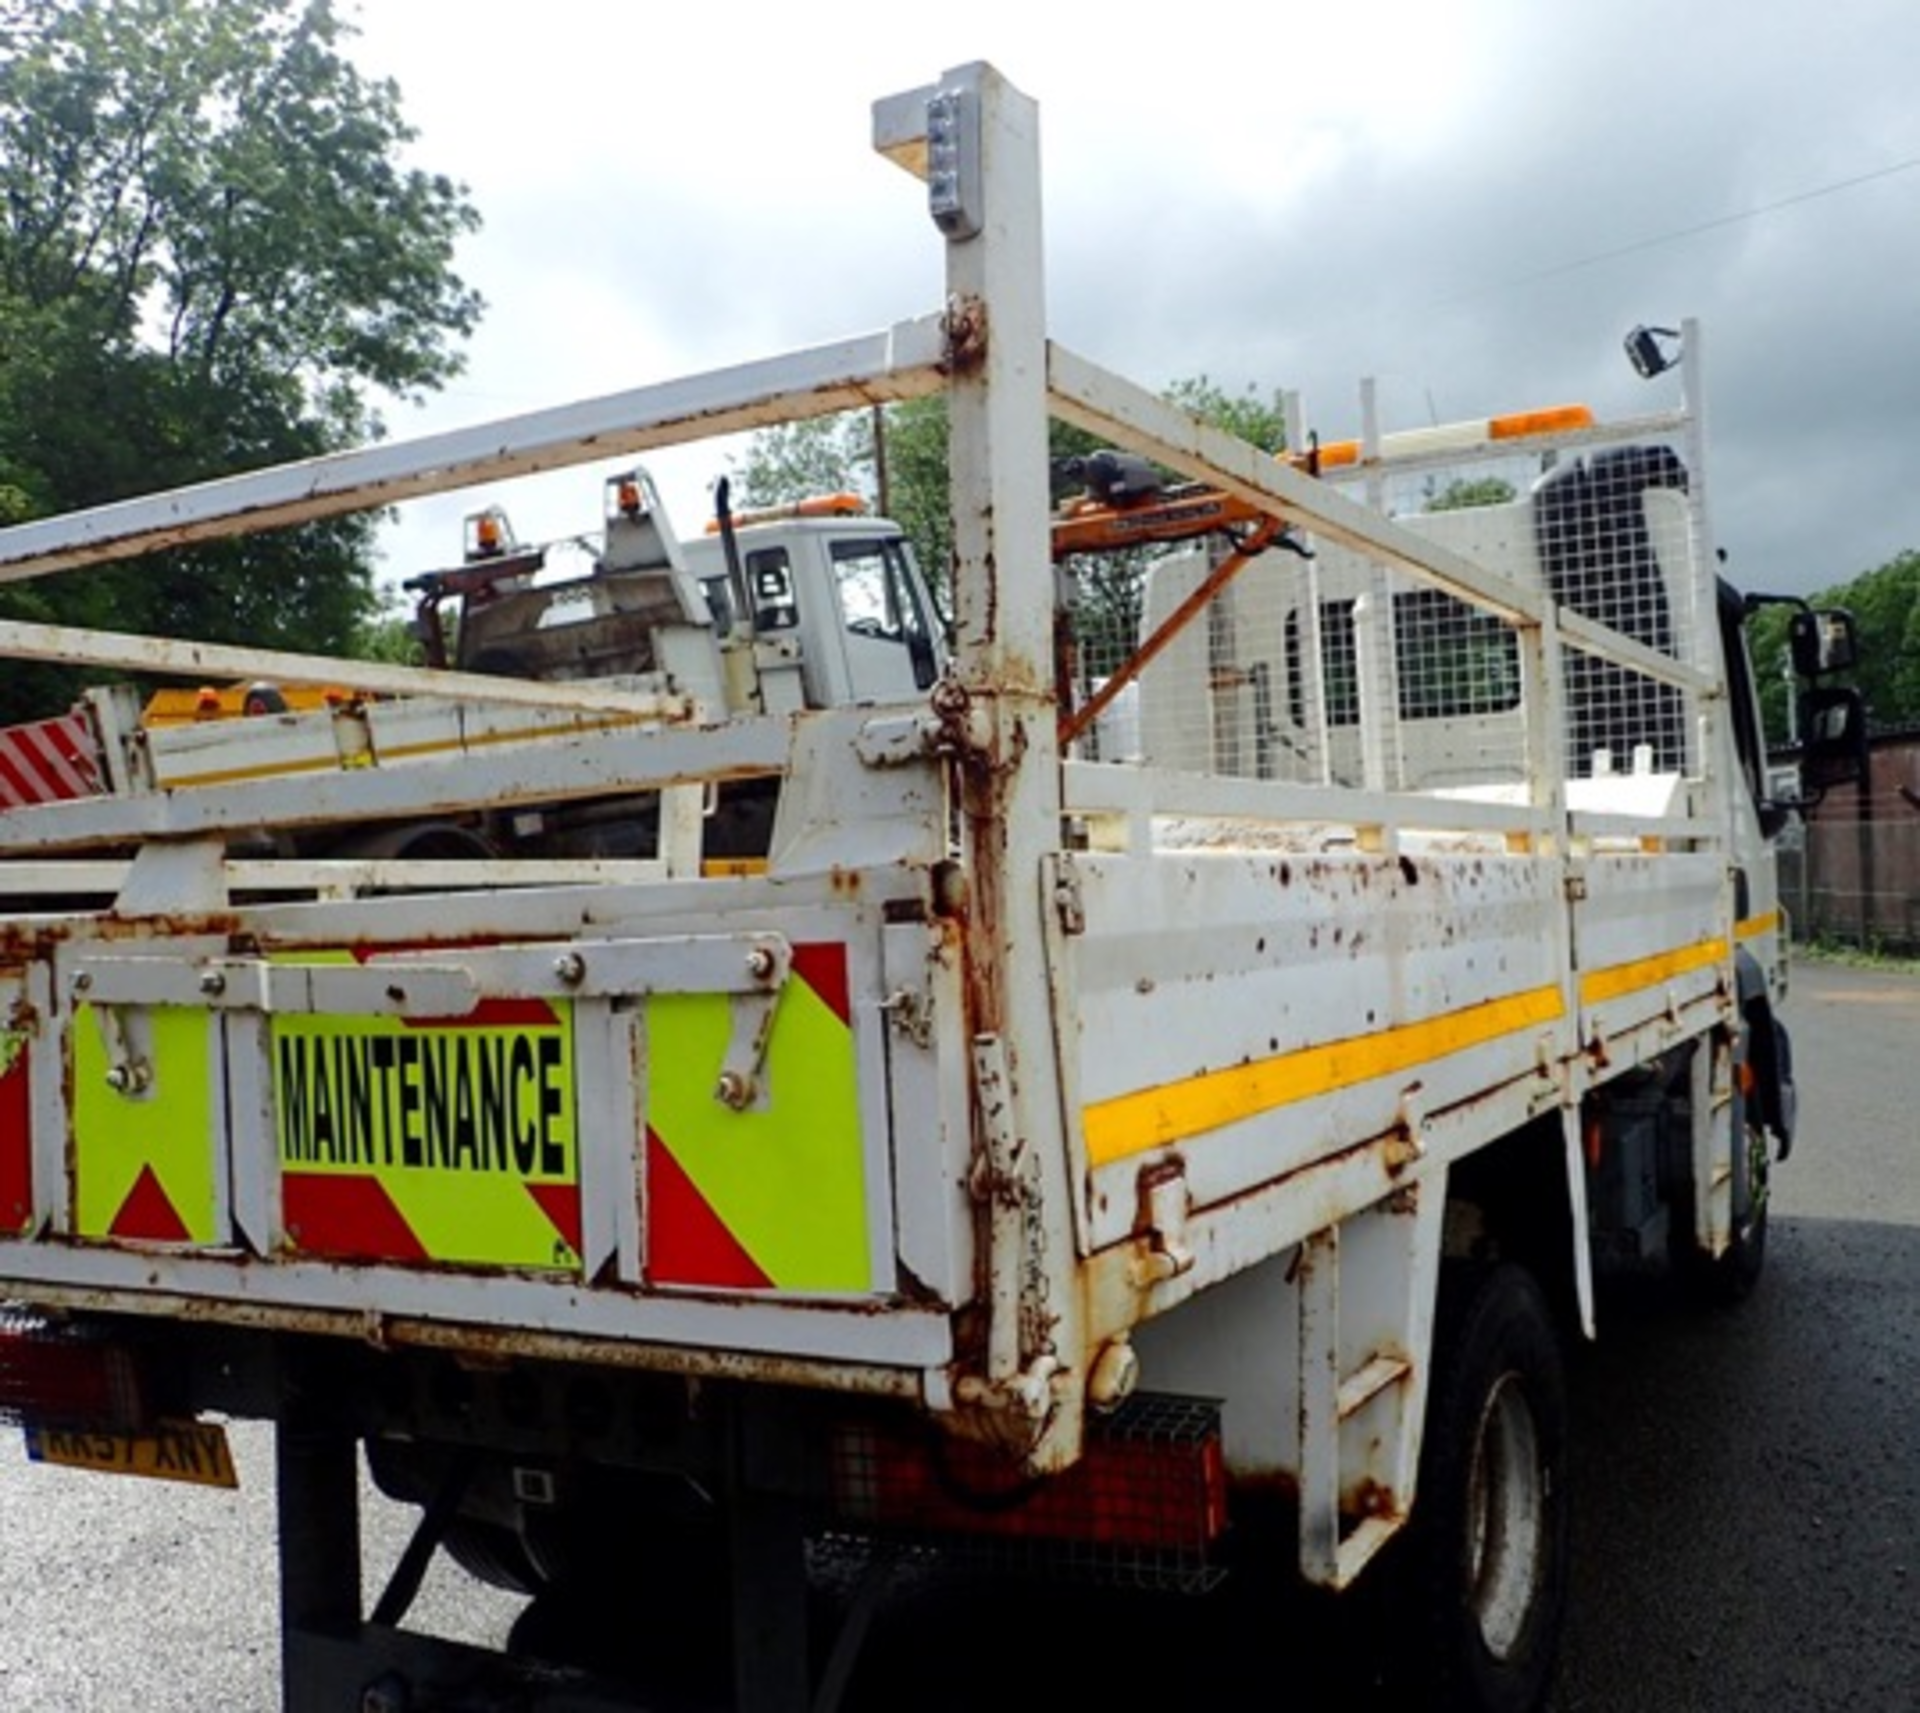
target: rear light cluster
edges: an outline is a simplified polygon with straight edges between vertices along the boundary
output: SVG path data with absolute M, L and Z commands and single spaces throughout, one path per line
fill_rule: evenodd
M 133 1353 L 94 1327 L 56 1322 L 30 1311 L 0 1307 L 0 1421 L 87 1425 L 103 1429 L 127 1429 L 140 1425 L 144 1414 Z
M 1095 1419 L 1082 1461 L 1057 1477 L 1022 1477 L 989 1449 L 938 1433 L 908 1418 L 871 1418 L 841 1425 L 833 1442 L 833 1498 L 837 1522 L 850 1529 L 959 1550 L 976 1549 L 998 1565 L 1014 1558 L 1029 1568 L 1113 1584 L 1199 1590 L 1218 1580 L 1214 1551 L 1226 1527 L 1226 1485 L 1218 1405 L 1211 1400 L 1136 1394 L 1110 1415 Z

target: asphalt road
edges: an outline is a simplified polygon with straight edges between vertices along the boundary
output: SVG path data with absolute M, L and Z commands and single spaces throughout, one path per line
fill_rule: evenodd
M 1681 1312 L 1669 1300 L 1616 1302 L 1575 1377 L 1577 1571 L 1556 1713 L 1720 1713 L 1757 1707 L 1884 1713 L 1920 1711 L 1920 975 L 1806 964 L 1796 970 L 1789 1016 L 1803 1105 L 1794 1156 L 1777 1171 L 1767 1270 L 1753 1298 L 1734 1312 Z
M 1804 1713 L 1913 1713 L 1920 1708 L 1920 975 L 1804 965 L 1790 1013 L 1803 1096 L 1796 1156 L 1778 1172 L 1767 1274 L 1753 1299 L 1735 1312 L 1683 1309 L 1660 1291 L 1607 1297 L 1600 1342 L 1576 1362 L 1576 1560 L 1572 1613 L 1553 1713 L 1745 1713 L 1756 1705 Z M 0 1709 L 13 1713 L 250 1713 L 278 1705 L 270 1441 L 244 1424 L 234 1430 L 243 1490 L 237 1495 L 45 1470 L 0 1444 Z M 1366 1631 L 1313 1608 L 1276 1610 L 1253 1643 L 1230 1650 L 1182 1604 L 1049 1608 L 982 1595 L 933 1603 L 889 1631 L 867 1685 L 874 1706 L 1035 1705 L 1041 1681 L 1123 1693 L 1173 1681 L 1177 1706 L 1343 1708 L 1364 1700 Z M 517 1605 L 441 1565 L 431 1572 L 414 1620 L 441 1633 L 497 1643 Z M 387 1508 L 368 1530 L 370 1586 L 400 1550 L 405 1519 Z M 1007 1662 L 1051 1655 L 1052 1671 L 1009 1680 Z

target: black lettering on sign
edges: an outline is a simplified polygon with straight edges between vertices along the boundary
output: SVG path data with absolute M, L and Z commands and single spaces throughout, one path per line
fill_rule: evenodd
M 390 1167 L 394 1164 L 394 1135 L 390 1117 L 392 1106 L 390 1091 L 391 1074 L 395 1063 L 395 1042 L 391 1036 L 375 1036 L 369 1044 L 368 1061 L 381 1091 L 378 1116 L 381 1144 L 380 1164 Z
M 155 1467 L 157 1471 L 185 1474 L 198 1474 L 201 1468 L 200 1449 L 190 1432 L 175 1428 L 162 1427 L 155 1435 Z
M 396 1165 L 466 1173 L 564 1177 L 571 1171 L 572 1129 L 564 1041 L 555 1031 L 515 1034 L 450 1031 L 401 1035 L 308 1034 L 286 1029 L 276 1039 L 275 1073 L 282 1161 L 289 1165 L 353 1166 L 377 1169 Z
M 399 1119 L 402 1160 L 406 1165 L 417 1166 L 424 1163 L 424 1137 L 420 1126 L 421 1106 L 421 1090 L 419 1076 L 420 1040 L 416 1035 L 404 1035 L 398 1041 Z
M 219 1475 L 225 1466 L 223 1434 L 218 1427 L 191 1422 L 159 1424 L 154 1435 L 155 1473 L 173 1473 L 184 1477 L 209 1478 Z
M 540 1072 L 539 1129 L 541 1139 L 541 1164 L 543 1172 L 556 1175 L 565 1170 L 564 1152 L 556 1137 L 556 1122 L 561 1114 L 564 1098 L 558 1075 L 561 1057 L 559 1040 L 546 1036 L 539 1043 Z
M 80 1431 L 46 1430 L 41 1438 L 46 1457 L 53 1461 L 82 1462 L 94 1464 L 120 1464 L 129 1461 L 129 1448 L 118 1436 Z

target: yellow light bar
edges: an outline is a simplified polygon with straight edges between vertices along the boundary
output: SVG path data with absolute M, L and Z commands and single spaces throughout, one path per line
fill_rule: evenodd
M 1382 437 L 1379 458 L 1382 463 L 1424 455 L 1469 450 L 1486 445 L 1571 432 L 1593 427 L 1596 419 L 1591 409 L 1579 403 L 1504 414 L 1491 418 L 1395 433 Z M 1364 444 L 1356 438 L 1321 444 L 1317 453 L 1318 467 L 1323 471 L 1360 465 Z M 1306 469 L 1312 461 L 1312 454 L 1291 453 L 1284 455 L 1293 466 Z
M 504 510 L 496 506 L 470 515 L 465 521 L 464 559 L 469 563 L 503 556 L 512 543 L 512 529 Z
M 1596 421 L 1592 410 L 1585 405 L 1571 404 L 1514 413 L 1490 419 L 1488 423 L 1488 438 L 1494 440 L 1518 439 L 1574 431 L 1593 427 Z
M 736 528 L 744 528 L 770 522 L 797 519 L 842 517 L 867 515 L 869 507 L 857 493 L 842 492 L 810 497 L 794 502 L 735 513 L 732 520 Z M 705 527 L 708 534 L 718 533 L 718 520 L 709 520 Z

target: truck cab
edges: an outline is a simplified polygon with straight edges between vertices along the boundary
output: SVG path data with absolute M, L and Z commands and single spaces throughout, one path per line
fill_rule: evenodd
M 872 515 L 856 496 L 841 494 L 743 514 L 683 543 L 675 533 L 651 476 L 637 468 L 606 479 L 602 540 L 585 573 L 552 576 L 546 548 L 519 546 L 503 511 L 493 507 L 468 519 L 466 561 L 456 569 L 417 576 L 406 585 L 419 596 L 416 625 L 431 665 L 546 680 L 651 679 L 731 712 L 781 713 L 912 699 L 932 686 L 940 670 L 940 644 L 930 597 L 899 525 Z
M 723 634 L 734 630 L 735 588 L 743 586 L 748 611 L 739 629 L 750 635 L 765 712 L 911 700 L 931 687 L 940 671 L 940 644 L 931 602 L 908 543 L 896 523 L 870 515 L 856 499 L 842 495 L 746 515 L 734 523 L 741 584 L 735 585 L 727 565 L 725 536 L 717 529 L 685 545 L 686 558 L 699 578 Z

